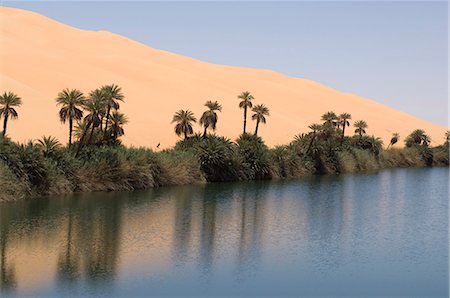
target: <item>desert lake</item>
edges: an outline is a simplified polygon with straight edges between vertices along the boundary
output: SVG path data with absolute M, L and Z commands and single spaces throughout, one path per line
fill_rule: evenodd
M 316 176 L 299 180 L 228 183 L 159 188 L 146 191 L 84 194 L 40 198 L 0 204 L 1 284 L 2 295 L 74 296 L 103 295 L 107 296 L 178 295 L 210 296 L 217 295 L 279 295 L 434 296 L 448 297 L 448 222 L 449 168 L 425 168 L 421 169 L 394 169 L 373 173 L 331 176 Z

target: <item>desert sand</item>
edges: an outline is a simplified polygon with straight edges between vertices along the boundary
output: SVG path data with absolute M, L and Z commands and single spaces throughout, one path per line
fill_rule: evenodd
M 208 63 L 153 48 L 110 32 L 79 30 L 30 11 L 3 7 L 0 11 L 0 92 L 13 91 L 23 99 L 23 105 L 18 108 L 19 119 L 8 122 L 8 136 L 17 141 L 35 140 L 45 135 L 55 136 L 65 144 L 68 140 L 68 126 L 60 123 L 55 98 L 63 88 L 77 88 L 86 93 L 102 85 L 115 83 L 121 86 L 126 97 L 121 109 L 131 121 L 125 127 L 126 136 L 122 139 L 126 145 L 155 147 L 160 142 L 163 149 L 172 146 L 179 139 L 174 133 L 171 121 L 174 112 L 180 109 L 191 109 L 199 119 L 205 109 L 203 105 L 208 100 L 217 100 L 224 106 L 219 118 L 217 133 L 234 139 L 242 132 L 243 112 L 238 106 L 237 94 L 248 89 L 255 97 L 254 104 L 263 103 L 270 108 L 270 116 L 266 125 L 260 125 L 259 133 L 270 146 L 289 143 L 295 135 L 308 131 L 308 124 L 320 122 L 320 116 L 327 111 L 350 112 L 354 120 L 365 119 L 369 126 L 366 133 L 381 137 L 387 145 L 393 132 L 399 132 L 402 139 L 398 145 L 403 146 L 403 138 L 415 128 L 424 129 L 431 137 L 434 145 L 442 143 L 446 127 L 431 123 L 365 98 L 339 91 L 306 79 L 289 77 L 273 71 L 226 66 Z M 248 118 L 248 130 L 253 132 L 255 123 Z M 200 126 L 196 125 L 195 130 L 202 131 Z M 352 134 L 354 129 L 348 129 L 348 134 Z

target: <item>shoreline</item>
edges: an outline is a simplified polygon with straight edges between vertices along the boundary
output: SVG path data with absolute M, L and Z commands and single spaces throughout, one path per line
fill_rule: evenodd
M 87 167 L 86 164 L 80 166 L 77 172 L 69 180 L 67 173 L 58 175 L 51 174 L 47 176 L 47 188 L 38 189 L 44 185 L 38 184 L 35 188 L 26 186 L 24 182 L 16 178 L 0 161 L 0 203 L 12 201 L 36 199 L 57 195 L 84 193 L 124 191 L 144 191 L 149 189 L 170 186 L 195 185 L 201 185 L 213 182 L 231 182 L 261 180 L 286 180 L 299 179 L 321 175 L 331 175 L 352 174 L 368 172 L 376 172 L 387 169 L 400 168 L 415 168 L 448 167 L 448 149 L 443 146 L 430 148 L 433 152 L 432 162 L 428 164 L 421 155 L 418 148 L 400 148 L 382 149 L 377 157 L 362 150 L 357 150 L 351 155 L 344 151 L 340 152 L 340 158 L 337 165 L 329 164 L 324 166 L 322 171 L 318 171 L 318 167 L 308 168 L 308 163 L 296 164 L 292 167 L 274 158 L 273 152 L 275 148 L 271 149 L 269 172 L 264 176 L 246 176 L 241 173 L 233 179 L 212 179 L 201 166 L 199 161 L 194 155 L 187 151 L 178 152 L 174 150 L 167 150 L 159 152 L 154 152 L 148 149 L 142 149 L 120 147 L 116 148 L 103 148 L 107 153 L 113 151 L 120 154 L 134 153 L 122 160 L 134 163 L 134 169 L 126 173 L 122 173 L 126 167 L 122 165 L 99 166 Z M 104 156 L 104 161 L 112 162 L 114 154 Z M 130 175 L 144 176 L 142 184 Z M 88 160 L 91 160 L 94 153 L 88 152 Z M 151 166 L 147 158 L 151 157 Z M 93 151 L 100 150 L 94 147 Z M 134 160 L 129 157 L 134 155 Z M 147 162 L 147 166 L 143 165 Z

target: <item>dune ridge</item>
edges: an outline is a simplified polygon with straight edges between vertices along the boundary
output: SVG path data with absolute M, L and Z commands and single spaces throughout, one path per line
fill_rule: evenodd
M 126 99 L 121 108 L 131 122 L 125 126 L 125 136 L 123 140 L 126 145 L 154 147 L 160 142 L 162 148 L 171 147 L 179 138 L 174 134 L 171 120 L 174 112 L 180 109 L 191 109 L 199 119 L 204 109 L 203 104 L 208 100 L 217 100 L 224 106 L 219 118 L 217 133 L 234 139 L 242 132 L 243 112 L 239 109 L 237 96 L 240 92 L 248 90 L 255 96 L 254 103 L 263 103 L 271 109 L 267 125 L 260 126 L 259 133 L 269 145 L 285 144 L 290 142 L 296 134 L 308 131 L 308 124 L 319 122 L 321 114 L 331 110 L 337 113 L 346 112 L 352 114 L 353 120 L 365 119 L 369 126 L 367 134 L 380 136 L 387 145 L 393 132 L 399 132 L 402 139 L 417 127 L 423 129 L 431 136 L 433 145 L 443 143 L 446 127 L 422 120 L 374 101 L 355 95 L 338 91 L 310 80 L 291 77 L 272 71 L 213 64 L 150 47 L 122 36 L 105 31 L 91 31 L 74 28 L 33 12 L 12 8 L 0 7 L 0 91 L 13 91 L 23 99 L 23 105 L 18 108 L 19 119 L 8 122 L 8 134 L 13 140 L 22 141 L 39 138 L 44 135 L 53 135 L 65 143 L 68 139 L 68 127 L 60 123 L 55 99 L 58 92 L 65 88 L 77 88 L 86 93 L 102 85 L 114 83 L 122 87 Z M 254 123 L 248 118 L 248 127 L 250 131 L 254 129 Z M 196 131 L 201 131 L 200 126 L 196 125 Z

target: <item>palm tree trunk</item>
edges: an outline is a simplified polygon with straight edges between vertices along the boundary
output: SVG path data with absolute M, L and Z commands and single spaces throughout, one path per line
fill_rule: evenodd
M 101 116 L 100 125 L 100 131 L 103 131 L 103 124 L 104 116 Z M 106 133 L 106 130 L 105 131 Z
M 185 129 L 184 134 L 184 140 L 188 139 L 187 138 L 187 133 Z
M 72 137 L 73 123 L 73 119 L 71 116 L 69 119 L 69 148 L 71 147 L 72 143 Z
M 316 137 L 316 133 L 314 131 L 313 136 L 310 142 L 307 150 L 306 153 L 309 153 L 312 147 L 314 141 Z
M 7 135 L 6 134 L 6 131 L 8 118 L 9 114 L 8 116 L 8 112 L 5 112 L 4 118 L 3 131 L 3 136 Z
M 104 138 L 106 138 L 107 128 L 108 130 L 108 125 L 110 114 L 111 107 L 112 106 L 108 105 L 106 117 L 105 127 L 104 134 Z
M 79 141 L 79 144 L 76 152 L 75 157 L 77 157 L 83 145 L 84 139 L 86 135 L 88 130 L 89 130 L 91 123 L 89 122 L 86 127 Z
M 347 124 L 343 123 L 342 134 L 341 141 L 341 145 L 342 145 L 344 140 L 345 134 L 345 129 L 346 125 Z
M 92 139 L 93 135 L 93 134 L 95 127 L 93 124 L 91 130 L 90 135 L 88 140 L 88 144 L 91 144 Z
M 246 122 L 247 110 L 247 106 L 244 106 L 244 121 L 243 130 L 243 134 L 247 133 L 246 132 Z
M 255 135 L 257 135 L 258 131 L 259 124 L 260 122 L 258 118 L 255 129 Z
M 207 128 L 209 127 L 205 125 L 203 136 L 205 139 L 207 132 Z

